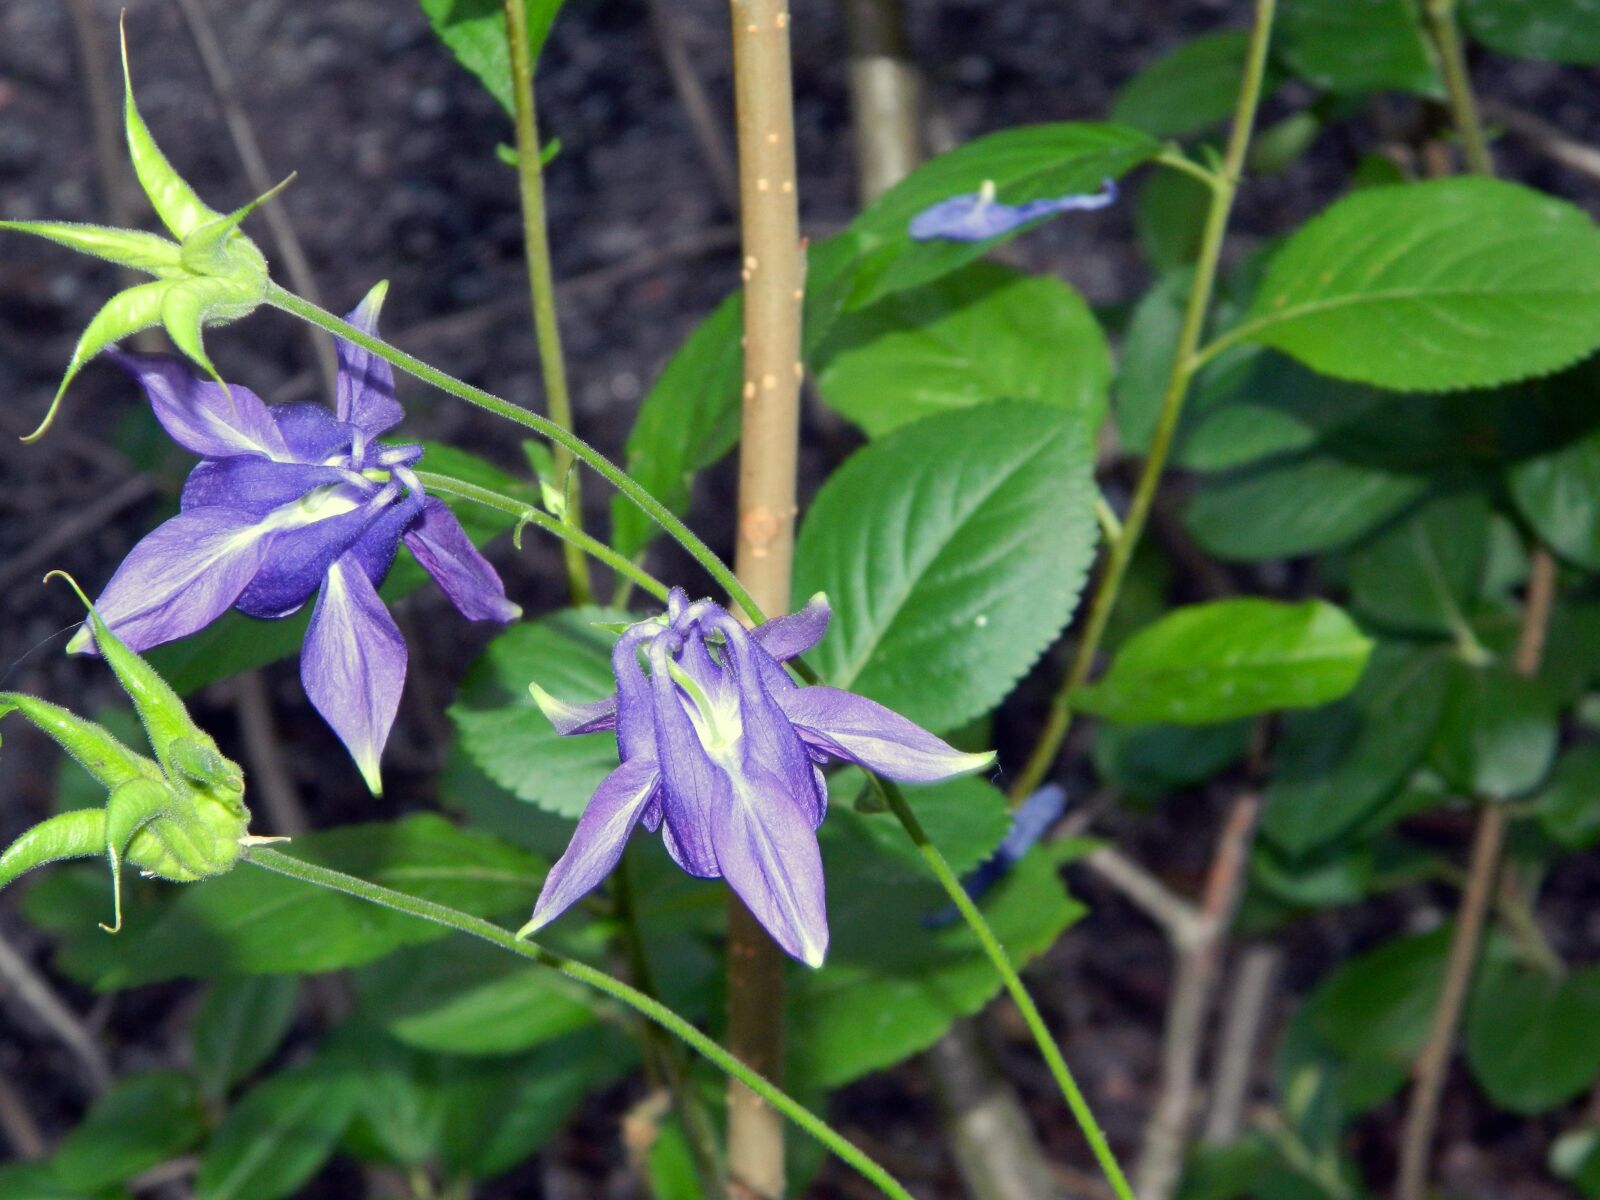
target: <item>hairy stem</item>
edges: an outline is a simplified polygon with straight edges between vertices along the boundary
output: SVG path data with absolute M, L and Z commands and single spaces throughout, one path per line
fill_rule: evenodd
M 1221 170 L 1215 177 L 1194 275 L 1154 434 L 1119 535 L 1112 542 L 1090 605 L 1087 622 L 1066 677 L 1053 701 L 1046 727 L 1009 794 L 1013 805 L 1019 803 L 1039 786 L 1052 767 L 1071 723 L 1071 694 L 1090 674 L 1127 570 L 1151 510 L 1197 364 L 1195 354 L 1209 314 L 1223 242 L 1248 151 L 1262 89 L 1276 0 L 1256 0 L 1246 64 Z
M 674 514 L 627 473 L 586 442 L 552 420 L 464 382 L 371 335 L 276 284 L 269 284 L 266 300 L 270 305 L 355 343 L 407 373 L 455 397 L 536 432 L 558 446 L 563 446 L 617 488 L 685 549 L 753 620 L 761 620 L 762 610 L 731 570 Z
M 790 599 L 799 422 L 800 332 L 803 273 L 798 217 L 789 34 L 788 0 L 731 0 L 744 292 L 744 356 L 735 573 L 760 605 L 772 614 L 787 611 Z M 727 985 L 728 1038 L 733 1053 L 769 1077 L 781 1078 L 784 1053 L 784 955 L 736 896 L 730 896 Z M 776 1113 L 736 1080 L 729 1088 L 728 1161 L 731 1180 L 761 1200 L 783 1196 L 785 1186 L 783 1127 Z
M 1462 143 L 1463 156 L 1470 172 L 1493 176 L 1494 166 L 1466 64 L 1465 50 L 1457 22 L 1455 0 L 1424 0 L 1423 8 L 1429 36 L 1433 43 L 1446 87 L 1453 123 Z
M 558 321 L 546 215 L 541 150 L 537 122 L 525 0 L 506 0 L 505 9 L 511 70 L 524 241 L 534 323 L 543 381 L 551 418 L 566 430 L 574 429 L 564 354 Z M 581 529 L 581 494 L 571 449 L 558 444 L 553 453 L 554 473 L 559 486 L 567 489 L 572 524 Z M 576 606 L 589 603 L 591 595 L 587 563 L 579 546 L 569 540 L 564 547 L 572 601 Z
M 530 524 L 551 533 L 582 554 L 591 556 L 664 602 L 670 589 L 665 584 L 607 545 L 574 526 L 556 518 L 536 507 L 491 489 L 449 476 L 426 471 L 416 471 L 418 478 L 429 491 L 458 497 L 516 518 L 520 524 Z
M 743 1063 L 684 1018 L 646 994 L 596 968 L 518 938 L 512 932 L 483 919 L 257 845 L 247 851 L 247 861 L 266 870 L 356 898 L 480 938 L 507 951 L 553 969 L 620 1002 L 689 1045 L 724 1073 L 734 1076 L 876 1186 L 885 1195 L 901 1200 L 914 1200 L 910 1193 L 878 1164 L 819 1117 Z

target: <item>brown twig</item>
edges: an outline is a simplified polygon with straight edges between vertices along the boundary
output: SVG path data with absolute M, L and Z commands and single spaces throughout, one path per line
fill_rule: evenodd
M 1203 1140 L 1222 1147 L 1237 1141 L 1243 1129 L 1245 1107 L 1263 1025 L 1284 955 L 1276 945 L 1260 944 L 1245 948 L 1234 971 L 1234 982 L 1223 1008 L 1224 1018 L 1212 1079 Z
M 865 206 L 914 169 L 921 158 L 920 113 L 920 78 L 908 52 L 902 0 L 842 0 L 849 43 L 853 130 L 855 135 L 859 197 Z
M 744 373 L 739 472 L 739 514 L 735 567 L 739 580 L 769 616 L 788 611 L 794 530 L 800 380 L 800 320 L 803 280 L 799 227 L 787 0 L 731 0 L 744 281 Z M 729 1045 L 735 1054 L 769 1078 L 778 1079 L 783 1061 L 783 955 L 737 898 L 731 898 L 727 980 Z M 777 1113 L 737 1082 L 729 1090 L 728 1161 L 729 1177 L 755 1197 L 779 1197 L 784 1189 L 783 1127 Z
M 5 1077 L 0 1076 L 0 1131 L 14 1149 L 16 1160 L 32 1161 L 44 1158 L 48 1152 L 48 1146 L 28 1102 Z
M 78 1062 L 85 1080 L 95 1094 L 109 1090 L 113 1077 L 111 1067 L 99 1045 L 77 1014 L 57 996 L 50 983 L 0 934 L 0 986 L 6 989 L 60 1041 Z
M 1594 179 L 1600 179 L 1600 150 L 1569 136 L 1557 126 L 1535 115 L 1501 103 L 1487 102 L 1483 106 L 1484 115 L 1512 135 L 1561 165 Z
M 665 0 L 646 0 L 672 85 L 687 115 L 697 147 L 721 199 L 730 211 L 738 211 L 739 194 L 734 156 L 722 131 L 722 125 L 707 91 L 695 67 L 676 14 Z
M 251 792 L 261 800 L 271 825 L 270 833 L 276 836 L 299 837 L 310 831 L 310 826 L 296 786 L 286 764 L 277 732 L 265 683 L 259 671 L 246 671 L 233 680 L 234 704 L 247 756 Z

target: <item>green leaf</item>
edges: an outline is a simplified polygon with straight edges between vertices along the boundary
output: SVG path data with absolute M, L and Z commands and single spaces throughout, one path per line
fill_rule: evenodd
M 54 1176 L 67 1187 L 84 1191 L 96 1191 L 127 1180 L 188 1150 L 204 1136 L 200 1108 L 192 1081 L 177 1071 L 156 1071 L 129 1077 L 95 1102 L 82 1122 L 61 1142 L 52 1161 Z
M 1245 67 L 1249 38 L 1246 33 L 1231 31 L 1192 38 L 1144 69 L 1121 88 L 1111 113 L 1112 120 L 1158 137 L 1173 137 L 1199 132 L 1227 118 L 1232 112 Z M 1270 77 L 1263 90 L 1269 94 L 1276 84 Z
M 360 1097 L 359 1080 L 315 1063 L 277 1075 L 251 1090 L 229 1112 L 209 1142 L 202 1157 L 196 1188 L 198 1200 L 276 1200 L 293 1195 L 330 1157 L 353 1116 Z
M 1546 544 L 1561 555 L 1591 569 L 1600 569 L 1600 484 L 1600 429 L 1555 451 L 1514 464 L 1509 471 L 1510 488 L 1518 507 Z
M 913 242 L 907 231 L 912 218 L 930 206 L 955 196 L 978 192 L 986 181 L 994 183 L 999 201 L 1013 205 L 1040 198 L 1092 192 L 1158 154 L 1161 144 L 1143 132 L 1112 124 L 1060 123 L 1018 127 L 975 139 L 919 167 L 870 206 L 850 227 L 859 239 L 859 255 L 848 307 L 863 307 L 891 293 L 928 282 L 982 256 L 1014 236 L 1015 232 L 977 243 Z
M 1273 777 L 1266 793 L 1262 822 L 1265 835 L 1292 856 L 1305 856 L 1351 829 L 1398 788 L 1426 753 L 1443 712 L 1446 684 L 1444 656 L 1437 648 L 1414 650 L 1397 643 L 1379 644 L 1358 686 L 1351 695 L 1333 706 L 1286 716 L 1275 751 Z
M 1180 608 L 1138 633 L 1119 650 L 1102 680 L 1073 691 L 1074 708 L 1122 722 L 1163 722 L 1186 725 L 1220 722 L 1285 708 L 1313 707 L 1340 698 L 1358 682 L 1373 644 L 1338 607 L 1316 600 L 1291 605 L 1262 599 L 1236 599 Z
M 1543 780 L 1553 760 L 1557 741 L 1557 699 L 1543 681 L 1521 677 L 1500 663 L 1479 667 L 1453 661 L 1449 673 L 1449 689 L 1444 712 L 1431 753 L 1431 763 L 1450 784 L 1467 796 L 1499 801 L 1529 791 Z
M 1395 89 L 1433 96 L 1442 93 L 1414 7 L 1405 0 L 1285 0 L 1276 32 L 1279 53 L 1302 78 L 1332 91 L 1357 93 Z
M 1001 402 L 932 416 L 888 435 L 854 454 L 821 488 L 802 527 L 796 549 L 794 596 L 828 593 L 834 618 L 827 636 L 809 659 L 831 685 L 860 692 L 935 730 L 952 728 L 994 707 L 1071 618 L 1094 548 L 1092 446 L 1085 423 L 1073 414 L 1035 404 Z
M 1261 561 L 1321 552 L 1350 543 L 1415 501 L 1431 486 L 1429 477 L 1378 469 L 1319 454 L 1282 458 L 1214 481 L 1197 495 L 1186 513 L 1186 524 L 1201 546 L 1222 559 Z
M 1113 415 L 1119 437 L 1131 451 L 1147 452 L 1156 426 L 1183 318 L 1183 311 L 1193 272 L 1181 267 L 1165 274 L 1136 304 L 1123 339 L 1115 387 Z M 1164 177 L 1157 173 L 1152 180 Z
M 1342 1056 L 1355 1062 L 1389 1065 L 1400 1074 L 1393 1084 L 1398 1088 L 1426 1038 L 1441 988 L 1451 929 L 1447 925 L 1424 935 L 1396 939 L 1348 960 L 1317 988 L 1307 1003 L 1313 1026 Z
M 1111 369 L 1109 347 L 1088 306 L 1074 290 L 1054 278 L 1028 276 L 996 264 L 977 262 L 923 286 L 897 293 L 839 319 L 821 353 L 816 382 L 824 400 L 875 437 L 927 415 L 997 399 L 1032 400 L 1081 412 L 1090 428 L 1097 428 L 1105 414 Z
M 562 701 L 585 702 L 600 699 L 616 690 L 609 657 L 617 635 L 597 625 L 631 619 L 625 612 L 593 608 L 562 611 L 535 621 L 518 624 L 495 639 L 464 681 L 459 698 L 449 709 L 464 751 L 496 784 L 549 812 L 568 817 L 579 816 L 598 785 L 618 763 L 615 735 L 605 733 L 575 737 L 561 737 L 536 705 L 527 687 L 534 682 Z
M 212 1099 L 221 1098 L 231 1087 L 245 1079 L 274 1053 L 293 1021 L 299 990 L 299 980 L 292 976 L 243 976 L 219 979 L 208 988 L 193 1029 L 193 1064 L 204 1093 Z
M 1600 345 L 1600 233 L 1586 214 L 1572 205 L 1515 184 L 1481 178 L 1455 178 L 1403 186 L 1371 188 L 1347 196 L 1298 231 L 1276 255 L 1244 321 L 1227 336 L 1272 344 L 1325 374 L 1400 390 L 1432 391 L 1489 386 L 1559 370 Z
M 420 0 L 421 7 L 435 33 L 462 66 L 474 75 L 510 115 L 514 114 L 513 84 L 504 5 L 500 0 Z M 535 65 L 563 0 L 525 0 L 529 41 L 529 58 Z
M 1550 780 L 1533 802 L 1540 826 L 1546 834 L 1562 846 L 1572 850 L 1584 850 L 1600 841 L 1600 747 L 1584 746 L 1569 751 L 1560 758 Z
M 243 864 L 227 875 L 186 888 L 145 925 L 131 912 L 128 928 L 118 939 L 96 938 L 103 947 L 86 966 L 101 989 L 181 977 L 209 977 L 246 973 L 310 973 L 366 963 L 401 946 L 438 939 L 447 931 L 423 921 Z M 414 895 L 483 916 L 518 912 L 531 904 L 545 867 L 541 861 L 492 838 L 461 831 L 433 814 L 418 814 L 398 822 L 356 825 L 296 838 L 287 853 Z M 77 950 L 71 949 L 64 964 L 71 970 Z
M 1096 731 L 1093 754 L 1096 770 L 1108 782 L 1133 797 L 1156 799 L 1208 779 L 1246 756 L 1252 723 L 1241 721 L 1197 726 L 1154 724 L 1106 724 Z
M 1557 975 L 1519 965 L 1505 945 L 1492 943 L 1476 979 L 1464 1029 L 1467 1060 L 1477 1080 L 1497 1107 L 1527 1116 L 1549 1111 L 1588 1090 L 1600 1074 L 1600 1039 L 1594 1035 L 1600 1023 L 1600 967 L 1583 968 Z
M 1192 265 L 1198 256 L 1210 194 L 1206 183 L 1176 169 L 1149 172 L 1138 186 L 1134 216 L 1136 233 L 1142 252 L 1156 271 L 1164 274 Z M 1164 344 L 1168 367 L 1176 340 L 1175 332 Z
M 525 1050 L 594 1023 L 594 999 L 588 990 L 543 966 L 530 964 L 480 940 L 457 936 L 438 944 L 405 949 L 358 970 L 355 980 L 366 1014 L 383 1025 L 397 1040 L 419 1049 L 466 1055 L 499 1055 Z
M 1001 792 L 989 780 L 968 775 L 936 784 L 904 787 L 905 795 L 933 844 L 939 848 L 957 875 L 965 875 L 975 869 L 996 850 L 1012 826 L 1011 812 Z M 927 867 L 897 820 L 889 813 L 861 814 L 860 827 L 887 862 L 895 862 L 898 868 L 925 875 Z M 832 774 L 828 780 L 830 800 L 836 811 L 846 808 L 867 784 L 860 769 L 849 768 Z
M 1480 593 L 1488 546 L 1489 506 L 1483 495 L 1473 492 L 1439 499 L 1352 553 L 1349 565 L 1349 579 L 1354 607 L 1379 622 L 1404 631 L 1448 635 L 1463 630 Z
M 1463 0 L 1462 16 L 1467 29 L 1476 40 L 1504 54 L 1581 65 L 1600 64 L 1600 13 L 1586 0 Z
M 901 856 L 887 857 L 869 822 L 893 822 L 888 816 L 864 816 L 839 806 L 818 831 L 829 873 L 831 942 L 828 962 L 821 969 L 790 977 L 789 1083 L 796 1090 L 837 1086 L 927 1048 L 957 1017 L 977 1012 L 1000 988 L 999 978 L 960 921 L 930 930 L 926 919 L 945 910 L 950 903 L 921 865 Z M 1083 910 L 1064 893 L 1052 855 L 1037 850 L 1023 859 L 983 900 L 984 913 L 1017 966 L 1049 947 Z

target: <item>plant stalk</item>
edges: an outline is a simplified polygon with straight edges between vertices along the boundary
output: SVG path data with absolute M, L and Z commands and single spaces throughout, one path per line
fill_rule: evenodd
M 744 358 L 735 572 L 764 611 L 775 614 L 789 610 L 799 427 L 800 331 L 804 276 L 799 232 L 787 0 L 731 0 L 731 9 L 744 289 Z M 738 899 L 730 895 L 727 985 L 728 1040 L 734 1054 L 769 1078 L 781 1079 L 784 1051 L 784 955 Z M 731 1180 L 761 1200 L 777 1200 L 785 1191 L 783 1128 L 779 1115 L 737 1080 L 729 1088 L 728 1163 Z M 746 610 L 745 618 L 754 623 L 760 616 Z
M 478 917 L 261 846 L 249 847 L 245 859 L 255 866 L 477 937 L 512 953 L 551 968 L 622 1003 L 690 1046 L 723 1072 L 738 1079 L 894 1200 L 914 1200 L 910 1193 L 882 1167 L 823 1120 L 747 1066 L 688 1021 L 652 997 L 594 967 L 517 938 L 512 932 Z
M 1046 727 L 1008 795 L 1013 805 L 1019 804 L 1041 784 L 1050 771 L 1071 723 L 1071 693 L 1088 679 L 1130 563 L 1149 516 L 1196 367 L 1195 354 L 1209 314 L 1223 242 L 1249 148 L 1263 86 L 1276 0 L 1256 0 L 1246 64 L 1221 170 L 1215 178 L 1192 283 L 1154 435 L 1119 535 L 1113 540 L 1091 602 L 1088 619 L 1064 681 L 1054 699 Z
M 1494 175 L 1494 164 L 1471 83 L 1464 47 L 1456 17 L 1456 0 L 1423 0 L 1424 16 L 1445 84 L 1454 126 L 1461 140 L 1464 160 L 1470 172 L 1489 176 Z
M 546 214 L 542 163 L 527 22 L 527 8 L 524 0 L 507 0 L 504 5 L 511 70 L 524 241 L 534 323 L 543 381 L 551 418 L 566 430 L 574 429 L 565 361 L 558 320 Z M 581 529 L 581 492 L 571 449 L 558 444 L 552 454 L 557 486 L 567 490 L 571 524 Z M 573 605 L 589 604 L 591 595 L 588 565 L 579 546 L 567 540 L 564 551 Z

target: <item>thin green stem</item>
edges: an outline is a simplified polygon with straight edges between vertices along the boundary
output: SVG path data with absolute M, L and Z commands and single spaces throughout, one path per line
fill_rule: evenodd
M 268 284 L 266 303 L 362 347 L 391 364 L 446 393 L 538 433 L 556 445 L 565 447 L 619 490 L 675 540 L 707 571 L 728 596 L 758 622 L 765 616 L 730 569 L 682 521 L 633 478 L 582 439 L 550 419 L 462 381 L 373 336 L 272 282 Z
M 1462 142 L 1463 153 L 1468 167 L 1473 173 L 1489 176 L 1494 174 L 1493 162 L 1467 68 L 1465 52 L 1457 21 L 1455 0 L 1424 0 L 1424 12 L 1445 84 L 1454 124 Z
M 937 879 L 976 935 L 1027 1025 L 1090 1148 L 1118 1200 L 1134 1200 L 1134 1194 L 1054 1038 L 1000 942 L 939 849 L 932 843 L 898 787 L 888 780 L 877 781 L 888 808 L 895 814 Z
M 1276 0 L 1257 0 L 1245 70 L 1221 170 L 1215 178 L 1193 279 L 1155 431 L 1119 536 L 1112 543 L 1092 599 L 1086 625 L 1070 667 L 1053 703 L 1046 727 L 1009 794 L 1014 805 L 1021 802 L 1039 786 L 1051 768 L 1071 724 L 1071 693 L 1087 680 L 1117 600 L 1122 583 L 1150 513 L 1196 367 L 1194 356 L 1209 313 L 1223 242 L 1248 151 L 1262 90 Z
M 416 471 L 418 478 L 429 491 L 455 496 L 516 518 L 520 524 L 530 524 L 553 534 L 581 553 L 588 554 L 664 602 L 670 589 L 665 584 L 610 547 L 576 527 L 552 516 L 536 507 L 491 489 L 449 476 L 425 471 Z
M 688 1021 L 652 997 L 594 967 L 517 938 L 513 933 L 488 921 L 434 902 L 415 897 L 258 845 L 247 850 L 247 860 L 258 867 L 477 937 L 512 953 L 551 968 L 622 1003 L 686 1043 L 723 1072 L 739 1080 L 891 1198 L 914 1200 L 910 1193 L 882 1167 L 823 1120 L 740 1061 Z
M 1191 159 L 1178 146 L 1168 146 L 1155 156 L 1154 161 L 1194 178 L 1215 192 L 1221 184 L 1221 178 L 1213 171 Z
M 516 133 L 519 186 L 522 206 L 524 241 L 535 330 L 544 385 L 552 420 L 569 430 L 574 428 L 565 362 L 558 321 L 546 215 L 542 165 L 527 22 L 527 6 L 523 0 L 506 0 L 505 6 Z M 558 445 L 553 454 L 554 472 L 560 486 L 567 487 L 573 524 L 581 528 L 580 480 L 573 473 L 574 456 L 568 448 Z M 587 564 L 578 546 L 569 541 L 564 548 L 572 600 L 575 605 L 590 603 L 591 595 Z

